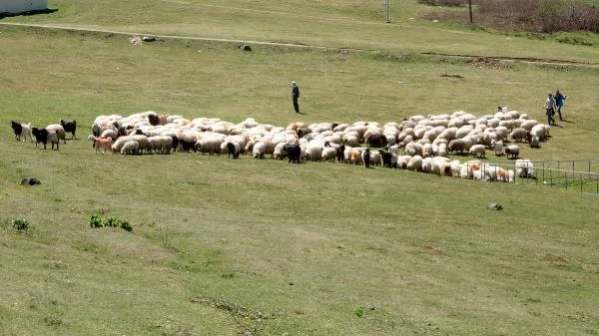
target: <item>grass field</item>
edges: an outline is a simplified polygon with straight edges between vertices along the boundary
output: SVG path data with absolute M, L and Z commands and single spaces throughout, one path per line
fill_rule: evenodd
M 481 115 L 493 112 L 497 105 L 507 105 L 541 120 L 545 92 L 558 88 L 567 93 L 566 122 L 552 130 L 553 138 L 537 151 L 524 150 L 522 156 L 535 159 L 596 157 L 597 69 L 551 66 L 481 64 L 446 58 L 401 53 L 412 49 L 392 46 L 385 52 L 344 52 L 256 46 L 253 53 L 242 53 L 234 44 L 170 40 L 134 47 L 123 36 L 0 27 L 0 101 L 4 102 L 0 120 L 0 216 L 0 335 L 21 335 L 467 335 L 596 335 L 599 328 L 598 198 L 537 186 L 478 183 L 403 171 L 369 170 L 344 165 L 311 163 L 298 166 L 272 160 L 256 160 L 245 157 L 238 161 L 192 154 L 131 157 L 95 154 L 85 139 L 94 116 L 102 114 L 128 114 L 149 109 L 191 117 L 216 117 L 237 122 L 251 116 L 262 122 L 284 125 L 297 120 L 288 98 L 289 82 L 296 79 L 301 87 L 304 122 L 373 120 L 383 122 L 418 114 L 446 113 L 462 109 Z M 73 117 L 81 126 L 78 140 L 69 141 L 58 151 L 40 151 L 29 143 L 16 143 L 8 124 L 13 118 L 42 125 Z M 94 3 L 83 6 L 64 1 L 58 16 L 13 18 L 8 21 L 55 22 L 91 25 L 125 13 L 142 22 L 132 11 L 92 11 Z M 312 6 L 297 4 L 306 15 L 330 15 L 369 21 L 360 3 L 321 1 Z M 90 229 L 88 219 L 96 211 L 126 219 L 134 226 L 132 234 L 120 229 Z M 497 36 L 479 32 L 450 31 L 446 33 L 471 35 L 490 51 Z M 262 10 L 279 10 L 293 3 L 241 2 L 237 5 Z M 569 59 L 590 59 L 596 48 L 567 48 Z M 8 221 L 26 217 L 32 226 L 26 234 L 14 231 Z M 553 49 L 556 43 L 535 41 L 513 53 L 535 54 L 541 44 Z M 15 183 L 23 176 L 38 176 L 43 185 L 28 189 Z M 261 22 L 261 28 L 281 40 L 285 33 Z M 492 213 L 485 207 L 494 200 L 503 204 L 505 211 Z M 166 11 L 162 28 L 172 29 L 175 16 Z M 365 42 L 361 34 L 350 39 L 356 47 Z M 246 307 L 256 319 L 245 318 L 242 307 Z M 460 74 L 464 79 L 446 78 L 442 74 Z M 383 38 L 372 43 L 380 46 L 386 43 Z M 334 45 L 339 40 L 321 37 Z M 198 1 L 188 4 L 218 4 Z

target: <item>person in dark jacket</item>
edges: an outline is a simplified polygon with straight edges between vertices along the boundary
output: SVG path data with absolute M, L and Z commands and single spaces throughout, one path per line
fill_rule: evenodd
M 554 96 L 556 104 L 557 110 L 557 112 L 561 121 L 563 121 L 562 115 L 561 113 L 561 109 L 564 104 L 564 102 L 567 97 L 567 96 L 562 95 L 559 90 L 557 90 Z
M 294 80 L 292 83 L 292 87 L 291 94 L 294 108 L 296 113 L 300 113 L 299 104 L 300 93 L 299 88 Z

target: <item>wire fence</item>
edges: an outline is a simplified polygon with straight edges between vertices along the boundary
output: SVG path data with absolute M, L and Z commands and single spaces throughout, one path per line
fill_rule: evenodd
M 585 193 L 599 194 L 599 160 L 560 160 L 538 161 L 524 161 L 520 160 L 512 163 L 484 163 L 482 169 L 486 169 L 487 175 L 499 177 L 502 169 L 513 171 L 513 178 L 508 182 L 514 182 L 524 184 L 533 184 Z

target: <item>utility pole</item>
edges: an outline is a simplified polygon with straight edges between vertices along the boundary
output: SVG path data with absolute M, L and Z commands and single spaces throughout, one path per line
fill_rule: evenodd
M 390 23 L 389 12 L 389 1 L 391 0 L 383 0 L 384 2 L 384 22 L 386 23 Z
M 470 0 L 468 1 L 469 7 L 469 14 L 470 22 L 471 26 L 473 24 L 473 20 L 472 5 L 472 0 Z

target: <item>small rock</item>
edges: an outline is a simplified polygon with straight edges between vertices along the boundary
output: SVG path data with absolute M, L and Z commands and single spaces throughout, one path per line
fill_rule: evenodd
M 503 210 L 503 208 L 501 204 L 495 202 L 493 203 L 492 203 L 487 207 L 491 210 L 497 211 L 502 210 Z

